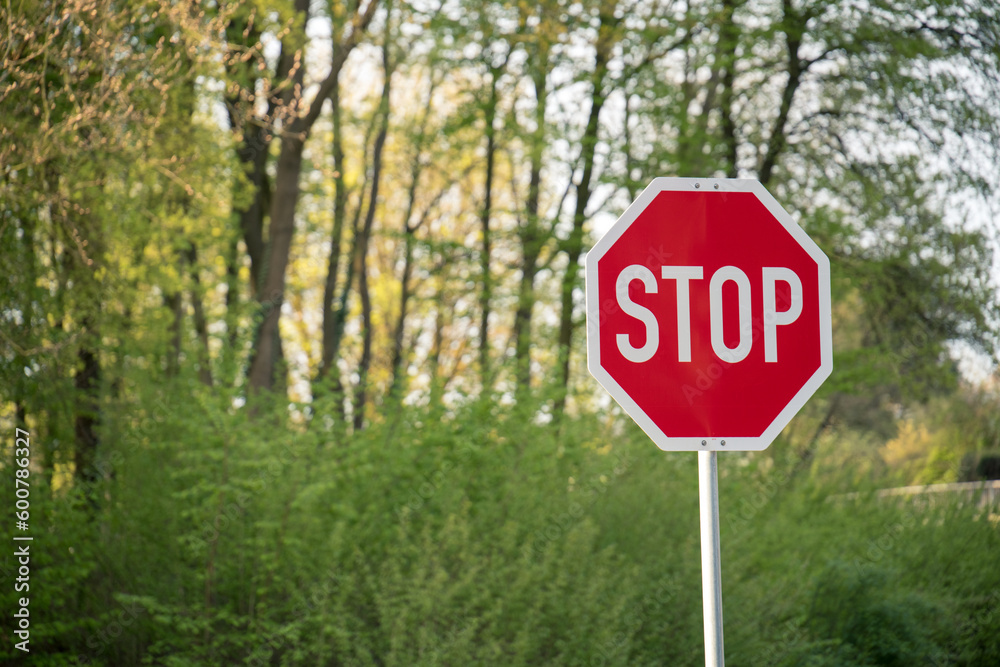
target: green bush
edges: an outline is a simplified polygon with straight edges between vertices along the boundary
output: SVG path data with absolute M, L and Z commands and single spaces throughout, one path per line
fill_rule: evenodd
M 805 625 L 813 639 L 821 648 L 817 657 L 839 661 L 831 664 L 846 664 L 897 667 L 920 664 L 940 649 L 934 639 L 940 630 L 937 622 L 941 611 L 918 593 L 893 588 L 888 571 L 874 568 L 859 569 L 844 563 L 837 562 L 830 565 L 819 577 L 814 589 Z
M 331 421 L 278 417 L 265 411 L 251 421 L 227 397 L 189 388 L 148 397 L 108 428 L 121 434 L 104 453 L 116 471 L 102 482 L 97 513 L 71 496 L 47 494 L 39 524 L 52 527 L 39 549 L 36 605 L 45 611 L 27 665 L 702 665 L 703 648 L 696 456 L 662 453 L 632 423 L 586 415 L 542 425 L 510 408 L 475 402 L 450 414 L 415 407 L 352 435 Z M 801 480 L 764 454 L 721 456 L 723 591 L 727 660 L 730 665 L 1000 665 L 1000 572 L 993 566 L 1000 543 L 995 526 L 969 508 L 891 505 L 868 498 L 830 503 L 819 485 Z M 13 587 L 5 585 L 0 600 L 10 609 Z

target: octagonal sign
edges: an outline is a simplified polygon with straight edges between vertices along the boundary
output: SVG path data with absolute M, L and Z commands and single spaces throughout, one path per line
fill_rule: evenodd
M 761 450 L 766 448 L 833 370 L 829 259 L 757 180 L 655 178 L 590 252 L 586 260 L 588 365 L 592 374 L 661 449 L 673 451 L 714 450 Z

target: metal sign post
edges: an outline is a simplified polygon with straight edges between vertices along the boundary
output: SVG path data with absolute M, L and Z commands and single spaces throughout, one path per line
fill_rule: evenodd
M 705 652 L 705 667 L 724 667 L 722 599 L 721 598 L 721 572 L 717 451 L 699 451 L 698 455 L 699 467 L 699 490 L 704 622 Z
M 759 181 L 738 179 L 655 178 L 586 256 L 586 292 L 588 331 L 588 367 L 596 379 L 663 451 L 699 451 L 700 513 L 706 667 L 724 666 L 717 451 L 759 451 L 767 448 L 832 371 L 832 315 L 829 259 Z

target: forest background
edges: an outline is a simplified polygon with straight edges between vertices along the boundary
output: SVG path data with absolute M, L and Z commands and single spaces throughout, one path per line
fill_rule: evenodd
M 17 563 L 9 548 L 1 561 L 2 657 L 13 665 L 697 665 L 703 662 L 695 457 L 659 452 L 585 372 L 581 261 L 593 241 L 656 175 L 760 179 L 832 259 L 835 373 L 768 451 L 720 456 L 723 583 L 729 665 L 1000 665 L 1000 538 L 996 514 L 959 495 L 894 502 L 878 498 L 878 488 L 996 478 L 1000 451 L 997 271 L 1000 144 L 1000 8 L 986 0 L 482 0 L 236 1 L 4 0 L 0 5 L 0 405 L 4 536 L 16 535 L 15 472 L 25 468 L 31 494 L 30 654 L 16 649 Z M 15 454 L 17 428 L 30 434 L 30 462 Z

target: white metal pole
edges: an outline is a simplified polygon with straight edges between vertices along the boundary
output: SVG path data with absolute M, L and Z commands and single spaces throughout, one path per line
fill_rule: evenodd
M 722 602 L 721 595 L 721 572 L 717 451 L 699 451 L 699 487 L 704 623 L 705 649 L 705 667 L 724 667 Z

